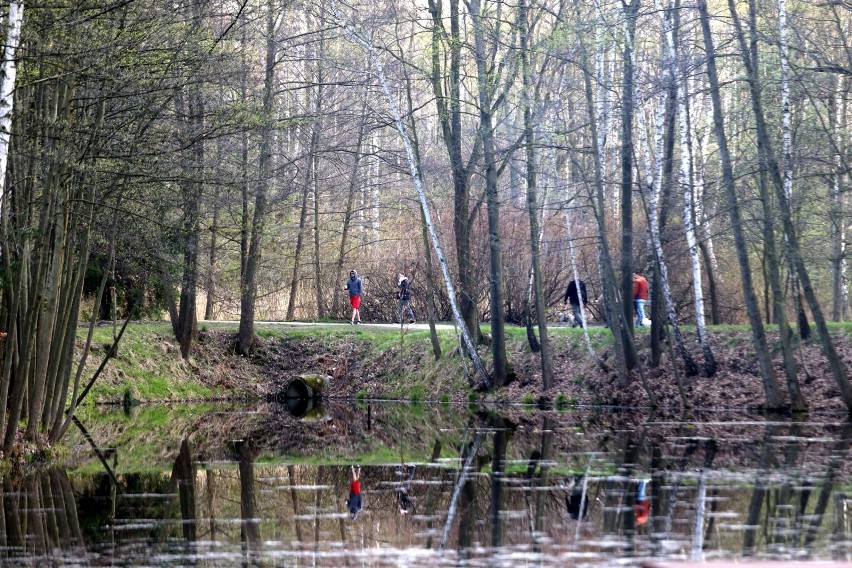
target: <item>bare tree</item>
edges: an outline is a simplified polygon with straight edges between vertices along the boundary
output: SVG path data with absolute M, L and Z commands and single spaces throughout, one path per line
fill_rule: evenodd
M 713 108 L 714 125 L 729 213 L 736 246 L 744 299 L 753 337 L 758 362 L 762 377 L 767 408 L 780 408 L 782 404 L 781 397 L 767 344 L 766 338 L 752 282 L 751 270 L 747 254 L 747 248 L 734 178 L 731 158 L 724 126 L 724 112 L 719 91 L 719 80 L 717 71 L 715 46 L 711 32 L 706 0 L 699 0 L 697 7 L 699 12 L 707 60 L 706 65 Z
M 254 331 L 258 273 L 262 252 L 262 244 L 267 211 L 267 196 L 269 183 L 272 148 L 274 91 L 274 86 L 277 45 L 275 37 L 276 30 L 284 12 L 282 8 L 276 16 L 274 2 L 270 0 L 267 2 L 266 25 L 266 50 L 263 95 L 262 100 L 258 168 L 258 181 L 254 196 L 253 213 L 245 265 L 245 270 L 241 272 L 240 287 L 240 319 L 238 335 L 238 347 L 240 352 L 245 355 L 249 354 L 258 340 Z

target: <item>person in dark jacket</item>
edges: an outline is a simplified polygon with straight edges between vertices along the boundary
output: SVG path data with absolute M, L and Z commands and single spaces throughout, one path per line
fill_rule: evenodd
M 349 279 L 344 283 L 344 289 L 348 291 L 350 302 L 352 309 L 351 324 L 361 324 L 360 311 L 360 303 L 363 290 L 363 285 L 362 281 L 358 276 L 356 270 L 351 270 Z
M 589 497 L 583 488 L 583 477 L 579 476 L 574 479 L 573 487 L 570 494 L 566 495 L 565 501 L 569 517 L 574 520 L 580 520 L 586 517 L 588 513 L 589 503 Z
M 406 481 L 398 488 L 397 488 L 395 497 L 398 508 L 400 514 L 404 515 L 410 512 L 413 505 L 410 493 L 411 491 L 411 485 L 417 466 L 413 465 L 409 467 L 402 466 L 400 473 L 401 475 L 405 475 L 406 469 L 408 474 Z
M 568 285 L 564 297 L 564 303 L 570 303 L 573 315 L 573 320 L 572 327 L 583 327 L 584 321 L 581 306 L 586 307 L 588 303 L 587 291 L 584 281 L 578 279 L 576 280 L 572 279 Z
M 400 322 L 403 322 L 407 311 L 409 324 L 416 324 L 415 316 L 410 304 L 410 283 L 408 278 L 403 274 L 399 272 L 398 279 L 398 289 L 396 295 L 398 302 L 398 309 L 397 313 Z

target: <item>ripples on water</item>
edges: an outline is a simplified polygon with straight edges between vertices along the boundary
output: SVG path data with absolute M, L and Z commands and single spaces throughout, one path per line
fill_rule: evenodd
M 478 412 L 444 405 L 339 404 L 315 409 L 299 420 L 277 405 L 246 409 L 195 407 L 136 409 L 129 415 L 101 411 L 81 419 L 82 430 L 69 437 L 73 451 L 66 465 L 3 480 L 0 555 L 4 565 L 291 566 L 587 566 L 638 565 L 642 559 L 686 560 L 728 558 L 849 560 L 852 494 L 849 453 L 852 426 L 832 416 L 814 416 L 808 423 L 729 414 L 692 416 L 686 422 L 663 420 L 639 411 L 588 410 L 546 413 L 514 408 Z M 353 521 L 346 508 L 353 463 L 362 464 L 363 512 Z

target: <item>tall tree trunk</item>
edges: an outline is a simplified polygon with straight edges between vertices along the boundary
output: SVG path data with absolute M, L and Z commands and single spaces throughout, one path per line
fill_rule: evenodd
M 778 327 L 779 336 L 786 379 L 791 407 L 795 411 L 805 411 L 807 407 L 798 380 L 792 342 L 792 331 L 789 325 L 785 308 L 779 264 L 781 260 L 776 252 L 775 239 L 775 232 L 773 227 L 772 200 L 767 185 L 766 167 L 762 165 L 759 177 L 760 198 L 763 209 L 763 230 L 765 255 L 769 273 L 768 278 L 771 289 L 773 318 Z M 767 308 L 767 315 L 771 312 Z
M 831 105 L 833 133 L 835 148 L 834 172 L 831 177 L 830 186 L 831 201 L 830 220 L 832 299 L 832 321 L 844 321 L 844 309 L 847 286 L 844 267 L 846 252 L 846 229 L 845 214 L 843 206 L 843 192 L 842 182 L 844 175 L 842 161 L 844 136 L 846 129 L 845 119 L 846 115 L 846 99 L 843 86 L 848 86 L 848 80 L 837 76 L 835 79 L 837 83 L 835 94 Z M 785 190 L 787 186 L 787 170 L 785 161 Z M 779 0 L 779 4 L 785 1 Z
M 623 318 L 622 300 L 617 289 L 617 282 L 606 237 L 603 172 L 602 167 L 602 159 L 592 85 L 592 79 L 588 63 L 588 55 L 585 44 L 581 41 L 580 46 L 586 104 L 589 120 L 590 138 L 592 146 L 592 155 L 594 166 L 594 194 L 591 199 L 597 227 L 601 271 L 603 276 L 602 285 L 606 307 L 614 339 L 614 347 L 618 364 L 620 384 L 626 386 L 628 378 L 628 371 L 636 365 L 635 349 L 630 331 L 625 328 L 631 325 L 633 321 L 627 322 Z M 578 19 L 583 21 L 579 9 L 579 0 L 573 0 Z M 631 297 L 623 299 L 632 303 L 632 288 Z
M 12 128 L 12 115 L 14 107 L 14 95 L 17 73 L 16 52 L 20 44 L 24 9 L 24 2 L 20 0 L 12 0 L 9 5 L 8 17 L 6 23 L 6 40 L 4 46 L 2 64 L 0 68 L 0 108 L 0 209 L 4 206 L 6 191 L 6 177 Z
M 262 125 L 260 131 L 260 144 L 258 160 L 258 176 L 257 187 L 254 198 L 254 215 L 252 219 L 246 268 L 240 283 L 240 326 L 237 337 L 240 353 L 248 356 L 258 339 L 254 332 L 254 317 L 257 300 L 257 275 L 263 248 L 263 232 L 266 219 L 266 203 L 269 184 L 269 175 L 272 147 L 273 100 L 274 96 L 273 84 L 275 77 L 275 55 L 278 45 L 275 39 L 275 4 L 271 0 L 267 3 L 266 26 L 266 62 L 263 83 L 263 105 L 261 109 Z
M 706 191 L 705 173 L 707 168 L 709 141 L 712 129 L 712 111 L 709 98 L 705 92 L 702 96 L 703 123 L 699 130 L 696 126 L 696 121 L 692 120 L 692 129 L 696 132 L 695 141 L 698 147 L 698 155 L 697 164 L 694 168 L 696 201 L 696 220 L 699 237 L 698 243 L 707 277 L 711 321 L 714 326 L 722 323 L 718 293 L 717 281 L 719 277 L 718 266 L 713 244 L 713 229 L 704 203 Z M 698 76 L 695 80 L 694 92 L 704 91 L 704 81 Z M 714 201 L 713 208 L 717 206 Z
M 238 336 L 238 343 L 240 354 L 248 355 L 256 343 L 257 337 L 254 330 L 257 290 L 257 274 L 262 255 L 262 244 L 266 213 L 267 196 L 270 174 L 274 93 L 274 71 L 276 60 L 277 44 L 275 38 L 275 27 L 274 1 L 267 2 L 266 54 L 263 99 L 261 113 L 260 143 L 258 165 L 258 181 L 255 195 L 254 210 L 250 234 L 250 243 L 244 271 L 241 280 L 241 309 Z
M 461 95 L 461 52 L 463 45 L 460 28 L 459 0 L 450 0 L 450 34 L 448 38 L 450 55 L 449 79 L 449 93 L 445 96 L 442 85 L 443 77 L 440 63 L 441 59 L 440 39 L 447 35 L 442 22 L 441 6 L 434 0 L 429 0 L 429 10 L 432 17 L 432 82 L 443 139 L 447 149 L 451 166 L 454 192 L 454 210 L 453 225 L 455 236 L 459 289 L 459 309 L 475 343 L 479 342 L 482 336 L 479 325 L 478 307 L 475 302 L 475 285 L 472 270 L 469 217 L 469 193 L 470 167 L 465 162 L 462 154 Z M 477 152 L 473 150 L 468 163 L 473 163 Z
M 623 75 L 621 147 L 621 271 L 621 292 L 624 299 L 623 309 L 625 321 L 629 323 L 625 328 L 632 334 L 634 317 L 633 302 L 628 300 L 633 300 L 633 216 L 632 205 L 633 183 L 633 151 L 634 87 L 634 54 L 635 29 L 640 0 L 632 0 L 622 3 L 625 21 L 625 43 L 623 53 Z
M 652 319 L 652 330 L 654 325 L 658 326 L 658 333 L 666 328 L 663 319 L 664 313 L 672 329 L 675 342 L 675 350 L 682 359 L 686 375 L 691 376 L 698 374 L 698 369 L 685 343 L 678 319 L 671 291 L 667 262 L 664 254 L 661 233 L 661 219 L 665 209 L 660 203 L 663 185 L 666 181 L 666 151 L 669 144 L 669 136 L 673 137 L 675 124 L 673 111 L 668 105 L 671 88 L 667 90 L 662 102 L 658 107 L 654 128 L 655 138 L 655 163 L 652 164 L 651 155 L 643 112 L 639 112 L 639 122 L 640 144 L 645 165 L 647 192 L 648 223 L 653 260 L 654 274 L 653 287 L 657 290 L 658 302 L 664 305 L 656 306 L 657 320 Z M 674 30 L 673 25 L 677 20 L 670 5 L 667 11 L 660 10 L 663 28 L 664 42 L 667 46 L 673 44 Z M 672 59 L 673 50 L 666 48 L 664 56 L 664 67 L 665 79 L 677 95 L 677 87 L 675 79 L 675 65 Z M 671 151 L 675 147 L 671 139 Z M 652 346 L 654 340 L 652 331 Z
M 687 81 L 680 80 L 679 85 L 678 108 L 678 117 L 681 142 L 681 158 L 680 179 L 684 204 L 684 212 L 683 221 L 692 269 L 692 275 L 694 307 L 697 334 L 704 358 L 704 372 L 707 377 L 712 377 L 716 371 L 715 360 L 707 336 L 704 311 L 703 283 L 700 258 L 696 233 L 696 220 L 694 198 L 692 169 L 691 134 L 688 107 Z M 673 58 L 675 51 L 674 46 L 670 45 L 670 49 Z
M 519 0 L 519 18 L 522 79 L 526 96 L 523 97 L 524 129 L 524 137 L 526 148 L 527 201 L 530 229 L 530 242 L 532 257 L 533 285 L 536 314 L 539 332 L 543 392 L 547 393 L 552 385 L 553 375 L 547 329 L 546 311 L 542 283 L 539 236 L 539 208 L 537 202 L 537 167 L 535 149 L 536 142 L 533 122 L 534 118 L 530 98 L 532 86 L 531 82 L 528 43 L 529 24 L 528 20 L 526 0 Z
M 323 320 L 326 316 L 326 310 L 323 289 L 320 235 L 320 201 L 318 175 L 319 157 L 318 153 L 312 153 L 313 163 L 312 168 L 313 176 L 311 181 L 313 200 L 313 232 L 315 284 L 315 295 L 317 310 L 317 320 Z M 325 46 L 325 35 L 320 31 L 317 61 L 316 74 L 317 93 L 314 102 L 314 112 L 317 122 L 316 127 L 318 133 L 322 127 L 321 116 L 323 100 L 323 87 L 325 80 L 324 68 Z M 321 31 L 325 26 L 325 22 L 323 17 L 319 22 Z
M 343 273 L 349 239 L 350 228 L 353 214 L 354 199 L 359 185 L 360 178 L 359 171 L 363 155 L 363 148 L 366 126 L 366 100 L 361 108 L 361 118 L 359 125 L 356 146 L 354 151 L 352 167 L 350 172 L 347 196 L 343 219 L 343 225 L 341 231 L 341 237 L 337 263 L 335 269 L 334 283 L 332 287 L 334 290 L 332 307 L 336 314 L 340 314 L 341 306 L 341 294 L 342 288 L 339 284 L 343 278 Z
M 673 183 L 675 142 L 676 136 L 677 85 L 672 62 L 664 57 L 666 96 L 663 104 L 664 112 L 662 131 L 664 135 L 657 147 L 657 154 L 662 160 L 660 166 L 655 170 L 656 176 L 660 178 L 659 189 L 654 192 L 659 205 L 657 209 L 658 228 L 661 240 L 667 223 L 669 198 Z M 659 263 L 652 264 L 652 277 L 650 294 L 651 306 L 651 328 L 650 332 L 651 354 L 651 366 L 658 367 L 663 351 L 663 345 L 665 320 L 663 314 L 668 311 L 667 304 L 663 304 L 663 290 L 656 284 L 662 280 Z M 680 0 L 669 1 L 665 11 L 658 5 L 663 17 L 670 20 L 669 28 L 672 35 L 672 45 L 678 45 L 680 30 Z M 687 355 L 689 363 L 683 360 L 688 369 L 697 369 L 686 348 L 678 345 L 677 349 L 681 356 Z M 674 329 L 676 341 L 680 330 Z M 665 43 L 665 35 L 661 40 Z
M 290 289 L 286 319 L 291 322 L 295 317 L 295 304 L 298 293 L 300 275 L 302 250 L 307 222 L 308 201 L 310 193 L 312 176 L 314 175 L 312 170 L 315 163 L 313 157 L 317 149 L 319 132 L 315 123 L 312 127 L 307 161 L 308 160 L 303 187 L 300 214 L 298 233 L 294 253 L 294 265 L 290 285 Z
M 779 49 L 781 77 L 783 149 L 784 179 L 784 191 L 788 201 L 792 201 L 793 180 L 792 135 L 789 80 L 789 65 L 788 56 L 786 0 L 778 0 Z M 788 254 L 787 261 L 793 299 L 797 317 L 797 327 L 801 338 L 806 339 L 810 337 L 811 331 L 807 316 L 802 301 L 799 281 L 796 275 L 796 270 Z
M 199 85 L 193 85 L 188 88 L 187 101 L 181 102 L 182 96 L 177 97 L 179 112 L 185 122 L 187 139 L 193 141 L 187 151 L 187 170 L 191 172 L 181 186 L 183 213 L 182 240 L 183 252 L 183 271 L 176 329 L 181 354 L 184 359 L 188 358 L 197 330 L 196 302 L 197 298 L 199 239 L 199 206 L 202 190 L 202 177 L 204 169 L 204 143 L 201 135 L 204 122 L 204 106 Z M 186 112 L 182 110 L 185 104 Z
M 204 316 L 205 321 L 214 319 L 214 313 L 216 290 L 216 263 L 217 261 L 220 214 L 220 189 L 218 184 L 214 184 L 213 206 L 212 217 L 210 228 L 210 247 L 208 253 L 208 272 L 205 286 L 206 292 L 206 296 Z M 222 144 L 217 144 L 217 163 L 221 163 L 222 159 Z M 241 270 L 241 276 L 245 273 Z
M 507 381 L 509 374 L 504 325 L 505 319 L 505 310 L 503 292 L 503 266 L 500 233 L 499 201 L 496 166 L 496 156 L 491 108 L 493 95 L 490 91 L 493 87 L 487 69 L 485 40 L 479 0 L 472 0 L 468 4 L 474 28 L 474 46 L 477 70 L 477 84 L 479 103 L 480 133 L 485 167 L 485 189 L 487 205 L 489 254 L 490 258 L 489 296 L 490 300 L 491 347 L 493 360 L 493 378 L 495 386 L 503 386 Z
M 722 169 L 723 180 L 737 253 L 744 299 L 764 388 L 767 408 L 780 408 L 782 403 L 759 309 L 752 281 L 752 276 L 747 253 L 747 247 L 735 184 L 731 159 L 724 127 L 724 111 L 722 107 L 714 44 L 710 29 L 706 0 L 699 0 L 698 5 L 707 60 L 706 65 L 713 108 L 714 126 Z

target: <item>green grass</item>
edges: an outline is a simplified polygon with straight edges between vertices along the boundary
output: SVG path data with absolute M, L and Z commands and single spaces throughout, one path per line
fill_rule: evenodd
M 86 400 L 87 405 L 97 401 L 119 402 L 128 391 L 131 398 L 138 400 L 164 400 L 209 398 L 221 396 L 224 392 L 208 388 L 198 382 L 195 370 L 181 361 L 179 350 L 173 337 L 170 324 L 166 322 L 151 323 L 135 322 L 127 327 L 118 347 L 117 355 L 109 361 L 102 375 L 98 378 Z M 104 358 L 113 340 L 113 326 L 95 328 L 92 339 L 92 349 L 87 359 L 87 365 L 83 377 L 84 382 L 91 377 Z M 81 326 L 78 330 L 78 345 L 83 346 L 89 329 Z

